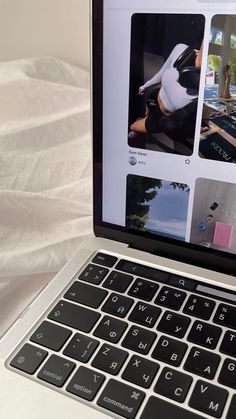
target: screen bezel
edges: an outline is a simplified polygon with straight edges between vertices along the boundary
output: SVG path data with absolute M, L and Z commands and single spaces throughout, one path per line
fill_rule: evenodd
M 154 254 L 216 271 L 236 276 L 236 259 L 234 254 L 211 249 L 185 242 L 159 237 L 154 239 L 148 233 L 144 236 L 141 232 L 134 230 L 129 230 L 121 226 L 106 223 L 102 221 L 102 186 L 103 126 L 103 114 L 102 110 L 103 100 L 103 12 L 104 0 L 92 0 L 92 66 L 91 64 L 92 75 L 91 79 L 92 85 L 92 121 L 93 143 L 93 220 L 94 234 L 99 237 L 105 238 L 125 243 L 131 247 Z

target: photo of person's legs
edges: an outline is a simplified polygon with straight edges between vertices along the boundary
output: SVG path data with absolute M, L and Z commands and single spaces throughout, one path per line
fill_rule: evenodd
M 145 91 L 144 95 L 145 107 L 145 115 L 143 118 L 139 118 L 131 124 L 130 128 L 131 132 L 138 133 L 152 133 L 160 131 L 158 128 L 158 119 L 163 115 L 159 108 L 158 101 L 158 97 L 160 89 L 160 85 L 153 85 L 155 86 L 148 87 Z M 151 129 L 150 128 L 149 120 L 154 118 L 155 122 L 155 127 Z

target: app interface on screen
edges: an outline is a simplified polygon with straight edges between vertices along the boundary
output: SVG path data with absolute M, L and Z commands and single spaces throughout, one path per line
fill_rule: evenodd
M 142 0 L 124 1 L 105 0 L 104 5 L 103 143 L 103 221 L 157 236 L 186 242 L 231 253 L 236 253 L 236 41 L 236 6 L 229 2 L 211 1 L 191 0 L 182 0 L 178 6 L 174 0 Z

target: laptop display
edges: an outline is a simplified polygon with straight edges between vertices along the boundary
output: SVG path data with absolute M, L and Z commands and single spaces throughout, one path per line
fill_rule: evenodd
M 103 138 L 101 191 L 102 201 L 100 209 L 95 208 L 95 219 L 100 225 L 167 245 L 168 250 L 174 245 L 187 251 L 191 249 L 204 255 L 220 255 L 227 258 L 235 257 L 236 249 L 236 208 L 235 204 L 236 188 L 235 180 L 236 142 L 236 16 L 230 9 L 223 13 L 219 2 L 212 14 L 212 3 L 195 1 L 189 10 L 189 3 L 164 2 L 148 1 L 123 1 L 105 0 L 103 9 L 104 23 L 102 38 L 103 58 L 102 101 L 103 115 L 101 130 Z M 94 97 L 96 105 L 98 99 Z

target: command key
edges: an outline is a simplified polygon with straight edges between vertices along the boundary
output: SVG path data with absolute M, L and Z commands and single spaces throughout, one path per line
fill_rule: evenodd
M 117 381 L 113 379 L 111 379 L 106 386 L 104 390 L 98 400 L 98 405 L 112 412 L 128 419 L 134 419 L 140 407 L 145 396 L 145 393 L 140 390 Z

